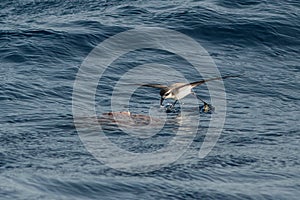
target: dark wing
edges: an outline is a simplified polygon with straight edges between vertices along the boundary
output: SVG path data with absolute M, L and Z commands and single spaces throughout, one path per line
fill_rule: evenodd
M 167 86 L 166 85 L 156 84 L 141 84 L 140 86 L 150 87 L 155 88 L 161 88 L 159 89 L 167 88 Z
M 207 79 L 205 79 L 198 81 L 187 84 L 183 86 L 180 87 L 183 87 L 189 85 L 193 86 L 191 87 L 193 88 L 206 82 L 216 80 L 226 79 L 228 78 L 239 77 L 243 75 L 228 75 L 226 76 L 218 77 Z

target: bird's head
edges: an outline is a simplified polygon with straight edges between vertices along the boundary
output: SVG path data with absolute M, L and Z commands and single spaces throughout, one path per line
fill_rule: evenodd
M 164 99 L 173 98 L 174 98 L 174 96 L 171 90 L 167 89 L 161 89 L 160 93 L 161 97 L 160 105 L 162 105 L 162 104 L 164 100 Z

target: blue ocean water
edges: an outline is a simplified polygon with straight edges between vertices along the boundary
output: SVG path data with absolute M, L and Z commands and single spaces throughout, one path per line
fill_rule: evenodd
M 49 0 L 2 0 L 0 4 L 0 129 L 0 199 L 199 199 L 298 199 L 300 195 L 300 150 L 299 143 L 300 139 L 299 118 L 300 120 L 299 71 L 300 27 L 299 23 L 300 3 L 295 0 L 280 1 L 262 0 L 232 0 L 140 1 L 103 1 L 81 0 L 71 1 Z M 95 46 L 112 36 L 127 30 L 141 27 L 159 27 L 171 29 L 187 35 L 201 44 L 208 52 L 213 59 L 222 75 L 244 73 L 243 77 L 224 81 L 227 97 L 227 111 L 225 124 L 220 138 L 210 154 L 203 159 L 188 153 L 177 162 L 155 171 L 139 174 L 118 171 L 107 166 L 96 159 L 89 153 L 80 139 L 74 125 L 72 109 L 72 99 L 73 85 L 81 64 Z M 165 52 L 149 50 L 137 52 L 139 60 L 134 55 L 122 58 L 102 80 L 108 83 L 96 96 L 96 100 L 99 104 L 98 113 L 108 111 L 109 104 L 102 99 L 109 97 L 118 73 L 123 73 L 132 66 L 145 63 L 149 55 L 151 59 L 162 64 L 178 67 L 193 80 L 198 80 L 193 72 L 183 67 L 186 62 Z M 114 133 L 111 139 L 127 150 L 147 152 L 160 147 L 172 137 L 167 131 L 154 138 L 153 144 L 136 141 L 120 132 Z M 154 88 L 146 98 L 141 94 L 146 90 L 140 89 L 135 92 L 136 103 L 132 102 L 131 111 L 144 114 L 142 100 L 147 105 L 160 100 Z M 188 151 L 199 150 L 210 116 L 204 115 L 204 124 L 195 138 Z M 203 90 L 204 98 L 209 101 L 205 85 L 195 89 L 196 93 Z

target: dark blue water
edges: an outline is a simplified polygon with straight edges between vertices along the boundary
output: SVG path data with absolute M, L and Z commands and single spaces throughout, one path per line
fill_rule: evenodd
M 300 195 L 300 130 L 299 126 L 300 112 L 300 97 L 299 93 L 300 65 L 300 27 L 299 23 L 300 3 L 295 0 L 281 1 L 259 0 L 143 1 L 80 1 L 70 1 L 48 0 L 44 1 L 24 0 L 2 0 L 0 4 L 0 183 L 0 199 L 163 199 L 298 199 Z M 176 162 L 157 170 L 140 174 L 123 172 L 110 168 L 93 157 L 86 149 L 79 137 L 74 125 L 72 109 L 72 94 L 75 78 L 81 64 L 93 48 L 106 39 L 118 33 L 138 27 L 161 27 L 178 31 L 194 39 L 206 49 L 213 59 L 222 75 L 244 73 L 244 77 L 224 81 L 227 98 L 227 111 L 225 124 L 220 138 L 210 154 L 203 159 L 188 153 L 199 149 L 203 141 L 203 137 L 210 115 L 204 115 L 203 124 L 185 156 Z M 139 64 L 147 63 L 147 56 L 153 55 L 150 59 L 179 68 L 193 80 L 197 80 L 193 72 L 184 67 L 185 61 L 161 51 L 146 50 L 138 52 L 138 60 L 133 56 L 124 57 L 114 64 L 114 70 L 130 68 Z M 153 144 L 136 141 L 120 132 L 116 132 L 111 139 L 123 148 L 132 151 L 148 152 L 168 142 L 172 134 L 162 133 L 152 140 Z M 155 89 L 145 98 L 139 96 L 145 90 L 141 89 L 135 92 L 138 103 L 131 102 L 131 112 L 144 114 L 140 101 L 144 101 L 145 105 L 160 101 Z M 107 102 L 102 100 L 110 95 L 116 76 L 109 76 L 109 70 L 102 81 L 108 81 L 103 93 L 97 94 L 96 99 L 105 111 L 109 110 Z M 194 91 L 204 90 L 204 97 L 209 102 L 205 85 Z M 98 109 L 96 113 L 101 114 L 102 110 Z M 173 123 L 175 129 L 179 123 Z

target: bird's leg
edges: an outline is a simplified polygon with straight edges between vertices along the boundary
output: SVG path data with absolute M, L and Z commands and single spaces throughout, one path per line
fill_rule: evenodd
M 195 97 L 196 95 L 196 98 L 203 102 L 204 104 L 201 108 L 200 106 L 200 110 L 206 113 L 210 112 L 214 112 L 215 108 L 211 105 L 207 103 L 199 97 L 198 98 L 198 94 L 197 96 L 193 91 L 192 93 Z
M 179 100 L 174 100 L 176 101 L 172 104 L 171 108 L 173 108 L 178 101 Z
M 173 103 L 174 104 L 168 105 L 164 108 L 166 108 L 166 112 L 169 113 L 170 112 L 174 112 L 173 108 L 174 108 L 176 103 L 177 103 L 178 100 L 174 100 L 176 101 Z
M 190 93 L 196 97 L 196 98 L 204 103 L 204 105 L 210 105 L 203 100 L 194 92 Z

